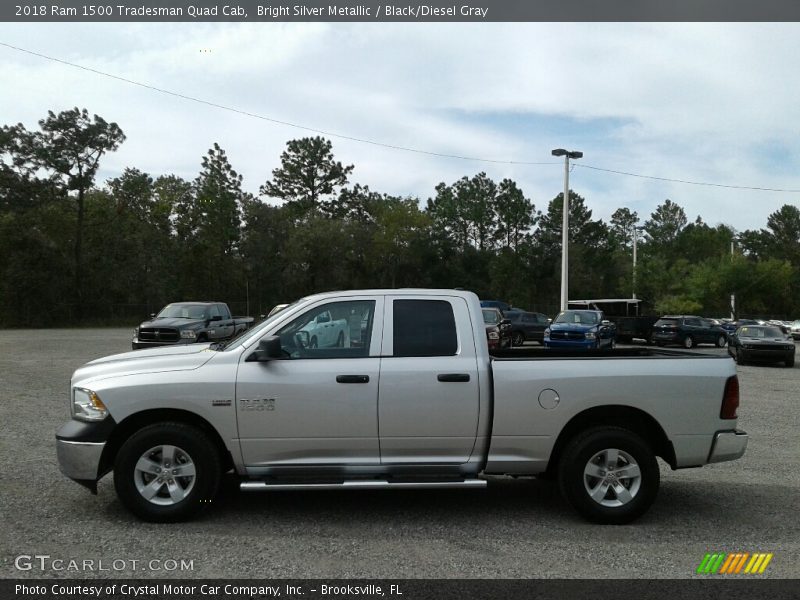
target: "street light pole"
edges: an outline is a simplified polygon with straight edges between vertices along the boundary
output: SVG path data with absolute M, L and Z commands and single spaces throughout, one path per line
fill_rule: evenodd
M 638 229 L 634 224 L 633 231 L 633 267 L 632 280 L 633 286 L 632 295 L 632 299 L 636 299 L 636 277 L 637 255 L 637 237 Z
M 560 148 L 552 150 L 551 154 L 554 156 L 565 156 L 564 192 L 562 206 L 562 250 L 561 273 L 561 299 L 560 297 L 561 310 L 566 310 L 568 307 L 568 244 L 569 214 L 569 158 L 578 159 L 582 157 L 584 153 L 577 151 L 569 151 Z

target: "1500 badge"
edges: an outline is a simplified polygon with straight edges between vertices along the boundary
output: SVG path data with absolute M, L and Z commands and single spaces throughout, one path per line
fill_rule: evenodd
M 275 408 L 275 398 L 254 398 L 250 399 L 242 398 L 239 401 L 240 410 L 245 411 L 273 411 Z

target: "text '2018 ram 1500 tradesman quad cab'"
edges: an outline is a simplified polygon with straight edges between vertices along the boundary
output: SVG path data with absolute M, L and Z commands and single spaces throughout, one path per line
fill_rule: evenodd
M 187 518 L 210 504 L 223 474 L 233 470 L 242 490 L 484 487 L 490 475 L 555 475 L 567 500 L 590 521 L 624 524 L 642 514 L 653 502 L 659 486 L 657 455 L 675 469 L 740 458 L 745 450 L 748 435 L 736 429 L 739 393 L 734 364 L 729 357 L 642 348 L 576 352 L 567 350 L 517 349 L 489 355 L 479 299 L 470 292 L 447 290 L 364 290 L 321 294 L 301 299 L 228 344 L 198 344 L 141 350 L 94 360 L 76 371 L 71 382 L 71 420 L 56 432 L 58 457 L 62 473 L 95 491 L 98 479 L 113 469 L 115 489 L 121 502 L 142 519 L 168 522 Z M 346 322 L 345 338 L 340 346 L 312 347 L 309 326 L 319 315 Z

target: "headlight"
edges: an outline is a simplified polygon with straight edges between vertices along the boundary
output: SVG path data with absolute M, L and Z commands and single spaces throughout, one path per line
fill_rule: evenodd
M 99 421 L 105 419 L 108 413 L 107 409 L 97 394 L 93 391 L 88 389 L 75 387 L 72 391 L 71 413 L 73 418 L 84 421 Z
M 139 331 L 139 327 L 137 326 L 133 331 L 133 336 L 136 337 L 138 336 Z
M 188 339 L 195 339 L 196 335 L 194 331 L 192 330 L 182 330 L 181 333 L 181 338 Z
M 499 333 L 493 331 L 488 333 L 488 339 L 496 340 L 499 339 Z
M 590 332 L 586 332 L 585 337 L 587 339 L 595 339 L 596 337 L 596 332 L 592 331 L 588 331 Z
M 548 328 L 547 327 L 544 331 L 544 335 L 545 337 L 549 337 L 550 335 L 550 329 Z

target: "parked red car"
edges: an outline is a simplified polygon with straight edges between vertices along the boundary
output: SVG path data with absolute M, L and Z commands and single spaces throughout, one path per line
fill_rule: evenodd
M 499 309 L 495 308 L 482 308 L 482 314 L 485 325 L 488 344 L 490 351 L 496 349 L 503 349 L 511 346 L 512 340 L 512 328 L 511 321 L 505 317 Z

